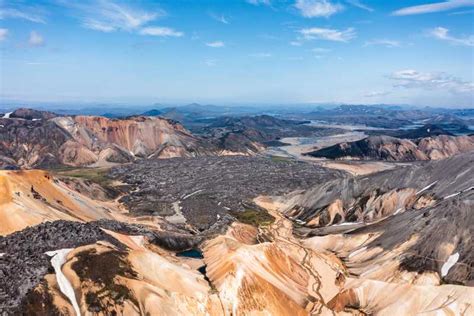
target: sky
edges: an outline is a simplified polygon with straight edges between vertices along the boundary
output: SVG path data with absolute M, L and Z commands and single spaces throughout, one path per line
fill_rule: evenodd
M 158 103 L 267 104 L 328 103 L 375 104 L 407 104 L 423 106 L 474 107 L 474 0 L 424 1 L 338 0 L 195 0 L 131 1 L 97 0 L 70 1 L 66 0 L 0 1 L 0 96 L 4 103 L 12 100 L 28 102 L 102 102 L 135 104 Z

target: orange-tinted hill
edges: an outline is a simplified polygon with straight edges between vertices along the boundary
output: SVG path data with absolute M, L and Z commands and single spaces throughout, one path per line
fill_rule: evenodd
M 37 170 L 13 171 L 5 171 L 0 171 L 0 235 L 6 235 L 46 221 L 62 220 L 81 221 L 90 221 L 104 218 L 111 219 L 120 212 L 117 206 L 112 203 L 97 201 L 75 191 L 63 182 L 53 178 L 48 172 Z

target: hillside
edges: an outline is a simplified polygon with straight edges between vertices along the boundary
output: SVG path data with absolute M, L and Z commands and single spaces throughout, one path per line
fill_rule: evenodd
M 340 159 L 380 160 L 393 161 L 435 160 L 450 157 L 454 155 L 474 150 L 474 137 L 470 136 L 456 136 L 441 135 L 437 136 L 421 138 L 413 140 L 396 138 L 388 136 L 372 136 L 358 141 L 341 143 L 304 154 L 306 155 L 319 158 Z
M 194 136 L 177 122 L 157 117 L 149 117 L 139 116 L 120 119 L 111 119 L 95 116 L 58 116 L 32 110 L 28 112 L 24 110 L 12 112 L 9 118 L 0 118 L 0 168 L 11 165 L 23 168 L 52 167 L 60 165 L 75 166 L 101 166 L 132 161 L 138 158 L 162 158 L 192 156 L 213 153 L 213 147 L 202 140 Z

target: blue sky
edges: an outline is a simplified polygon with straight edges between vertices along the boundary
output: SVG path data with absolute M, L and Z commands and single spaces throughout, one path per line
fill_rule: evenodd
M 474 34 L 474 0 L 429 1 L 331 0 L 246 0 L 87 1 L 52 0 L 48 1 L 0 1 L 0 93 L 3 100 L 16 100 L 28 102 L 103 102 L 132 104 L 206 102 L 217 104 L 261 103 L 274 104 L 309 103 L 381 103 L 465 107 L 474 107 Z

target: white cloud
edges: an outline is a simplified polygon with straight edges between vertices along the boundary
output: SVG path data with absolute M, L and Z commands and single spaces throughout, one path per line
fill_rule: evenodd
M 343 10 L 343 6 L 339 4 L 334 4 L 327 0 L 296 0 L 295 6 L 300 12 L 303 17 L 311 18 L 316 17 L 329 17 L 334 14 Z
M 254 5 L 271 5 L 271 1 L 269 0 L 246 0 L 247 3 Z
M 348 28 L 345 30 L 338 30 L 334 29 L 322 28 L 312 27 L 314 28 L 308 28 L 302 29 L 298 31 L 303 37 L 304 39 L 311 40 L 315 39 L 324 40 L 343 42 L 347 42 L 356 37 L 356 34 L 354 28 Z
M 390 79 L 397 81 L 396 87 L 411 88 L 419 88 L 429 90 L 446 90 L 452 93 L 470 93 L 474 92 L 474 83 L 465 81 L 445 73 L 423 73 L 410 69 L 406 70 L 397 71 L 391 74 Z
M 206 66 L 213 67 L 217 65 L 217 61 L 213 59 L 208 59 L 204 61 L 204 63 Z
M 365 4 L 358 0 L 346 0 L 346 2 L 355 7 L 371 12 L 375 11 L 374 10 L 373 8 Z
M 28 42 L 30 46 L 36 46 L 34 47 L 41 46 L 44 44 L 44 39 L 40 34 L 35 31 L 31 31 L 30 36 Z
M 385 46 L 385 47 L 389 48 L 400 47 L 401 45 L 401 43 L 399 41 L 386 39 L 376 39 L 374 40 L 373 40 L 365 42 L 364 46 L 379 45 Z
M 449 30 L 446 28 L 441 27 L 437 27 L 429 31 L 430 36 L 431 36 L 438 39 L 443 40 L 456 45 L 474 46 L 474 36 L 460 37 L 456 37 L 449 35 Z
M 42 10 L 38 8 L 21 7 L 19 8 L 0 8 L 0 20 L 4 19 L 13 18 L 26 20 L 31 22 L 40 23 L 45 23 L 45 19 L 41 12 Z
M 313 52 L 318 53 L 326 53 L 331 52 L 331 49 L 316 47 L 318 48 L 314 48 L 310 50 Z
M 387 95 L 391 93 L 387 91 L 372 91 L 365 94 L 364 93 L 364 97 L 369 98 L 379 97 Z
M 230 23 L 228 19 L 222 14 L 218 14 L 211 12 L 210 11 L 209 16 L 215 20 L 224 24 L 228 24 Z
M 0 41 L 1 41 L 5 40 L 8 34 L 8 29 L 4 28 L 0 28 Z
M 451 0 L 447 1 L 428 4 L 406 7 L 393 12 L 392 14 L 398 16 L 412 15 L 430 13 L 448 11 L 454 9 L 465 7 L 469 7 L 474 6 L 474 0 Z
M 136 31 L 153 21 L 164 15 L 164 11 L 156 8 L 149 10 L 143 8 L 135 7 L 128 5 L 116 3 L 110 0 L 102 0 L 100 1 L 83 1 L 79 2 L 59 1 L 62 5 L 70 9 L 72 13 L 82 22 L 82 26 L 93 30 L 105 32 L 120 31 Z
M 270 53 L 263 52 L 259 53 L 256 53 L 248 55 L 251 57 L 260 58 L 267 58 L 272 57 L 272 54 Z
M 98 21 L 92 20 L 88 20 L 83 22 L 83 26 L 89 29 L 95 30 L 103 32 L 112 32 L 116 30 L 116 28 L 108 24 L 104 24 Z
M 462 10 L 464 11 L 459 11 L 450 13 L 447 15 L 460 15 L 473 14 L 474 12 L 474 10 Z
M 205 44 L 206 46 L 214 48 L 220 48 L 225 47 L 225 43 L 221 41 L 213 41 L 215 42 L 210 42 Z
M 290 44 L 292 46 L 300 46 L 303 44 L 299 41 L 291 41 Z
M 139 31 L 139 34 L 144 35 L 156 36 L 165 37 L 180 37 L 184 35 L 184 33 L 179 31 L 177 31 L 171 28 L 165 27 L 145 27 Z

